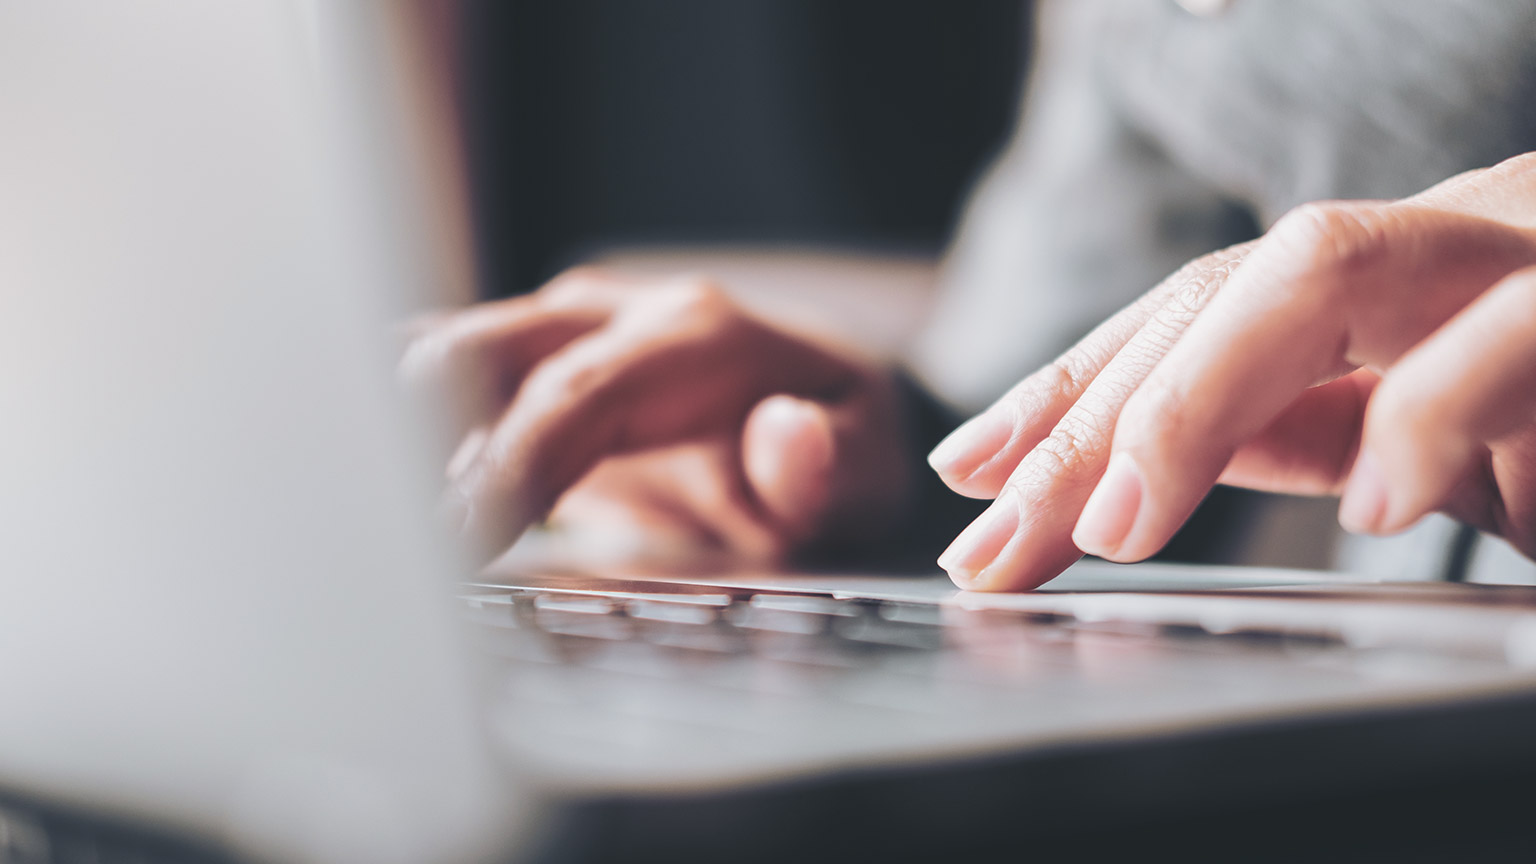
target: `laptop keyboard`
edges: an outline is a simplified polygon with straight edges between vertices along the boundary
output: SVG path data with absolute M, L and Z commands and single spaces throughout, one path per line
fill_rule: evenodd
M 752 657 L 816 667 L 846 668 L 903 665 L 902 658 L 952 652 L 975 658 L 1029 655 L 1037 661 L 1054 659 L 1078 666 L 1081 651 L 1178 647 L 1179 653 L 1278 653 L 1289 658 L 1344 649 L 1343 638 L 1325 633 L 1228 630 L 1213 633 L 1197 627 L 1079 620 L 1069 614 L 968 609 L 931 604 L 738 589 L 701 589 L 700 593 L 654 594 L 507 587 L 463 596 L 476 645 L 487 654 L 513 661 L 590 665 L 595 659 L 648 646 L 681 662 L 715 663 L 729 658 Z
M 506 741 L 537 760 L 558 752 L 561 771 L 584 758 L 605 778 L 629 759 L 638 771 L 684 769 L 691 758 L 703 776 L 715 765 L 701 753 L 736 753 L 736 763 L 773 763 L 774 741 L 794 743 L 783 752 L 840 754 L 898 746 L 918 750 L 985 741 L 1048 740 L 1136 724 L 1176 725 L 1192 717 L 1257 714 L 1287 705 L 1355 699 L 1472 683 L 1509 673 L 1503 655 L 1360 647 L 1330 633 L 1251 630 L 1079 619 L 1070 614 L 999 610 L 732 588 L 625 590 L 617 583 L 599 588 L 473 586 L 463 597 L 473 645 L 490 659 L 490 688 Z
M 752 656 L 819 667 L 867 664 L 893 652 L 936 651 L 945 647 L 943 612 L 939 607 L 801 595 L 729 593 L 630 598 L 553 593 L 543 589 L 512 590 L 499 594 L 466 597 L 478 646 L 492 655 L 523 661 L 587 664 L 597 655 L 613 654 L 613 645 L 646 646 L 685 662 L 714 663 L 730 657 Z

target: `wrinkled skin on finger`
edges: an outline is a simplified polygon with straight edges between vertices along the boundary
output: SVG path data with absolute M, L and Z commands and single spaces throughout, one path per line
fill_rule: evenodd
M 1244 244 L 1194 260 L 1090 334 L 1055 362 L 1021 382 L 991 407 L 962 426 L 930 454 L 930 463 L 949 487 L 967 496 L 998 499 L 938 560 L 959 586 L 975 590 L 1013 590 L 1036 587 L 1082 556 L 1070 537 L 1074 524 L 1102 471 L 1116 413 L 1166 350 L 1249 253 L 1253 244 Z
M 1529 555 L 1533 552 L 1533 417 L 1536 411 L 1536 284 L 1528 270 L 1536 260 L 1536 158 L 1530 155 L 1447 181 L 1415 197 L 1396 202 L 1323 202 L 1287 214 L 1260 240 L 1195 261 L 1101 327 L 1048 368 L 1026 380 L 933 451 L 931 464 L 955 491 L 997 500 L 939 559 L 959 585 L 979 590 L 1025 590 L 1047 581 L 1084 551 L 1119 561 L 1141 560 L 1164 545 L 1216 482 L 1298 494 L 1343 494 L 1341 521 L 1350 530 L 1382 534 L 1400 530 L 1438 509 L 1508 538 Z
M 625 524 L 669 547 L 752 561 L 782 561 L 827 549 L 870 543 L 890 532 L 911 499 L 899 400 L 890 373 L 859 357 L 751 316 L 708 280 L 630 281 L 598 270 L 571 271 L 532 295 L 438 316 L 420 326 L 401 363 L 401 378 L 415 390 L 439 394 L 459 449 L 447 463 L 444 512 L 451 523 L 490 557 L 505 549 L 530 525 L 549 517 L 574 525 Z

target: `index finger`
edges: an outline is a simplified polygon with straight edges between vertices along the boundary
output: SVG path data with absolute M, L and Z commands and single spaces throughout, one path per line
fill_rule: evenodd
M 489 423 L 504 407 L 528 371 L 544 358 L 578 337 L 603 325 L 613 315 L 616 282 L 603 274 L 580 270 L 568 272 L 537 294 L 488 302 L 418 322 L 399 362 L 398 375 L 410 391 L 433 398 L 445 412 L 449 434 L 457 436 L 478 425 Z
M 1387 365 L 1532 252 L 1529 240 L 1497 223 L 1405 204 L 1326 203 L 1304 206 L 1281 220 L 1125 405 L 1116 422 L 1110 463 L 1084 509 L 1072 538 L 1082 550 L 1123 562 L 1147 557 L 1165 544 L 1214 484 L 1238 447 L 1266 427 L 1308 387 L 1362 365 Z
M 929 464 L 952 490 L 971 498 L 995 498 L 1029 452 L 1044 440 L 1129 343 L 1149 335 L 1144 331 L 1150 320 L 1176 304 L 1182 312 L 1195 313 L 1215 294 L 1232 270 L 1254 245 L 1250 242 L 1223 249 L 1190 262 L 1095 329 L 1050 364 L 1024 379 L 996 402 L 952 432 L 929 455 Z

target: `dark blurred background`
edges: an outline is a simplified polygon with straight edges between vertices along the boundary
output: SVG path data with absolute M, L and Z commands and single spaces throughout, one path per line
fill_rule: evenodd
M 461 16 L 462 108 L 469 134 L 469 167 L 483 290 L 493 296 L 526 291 L 591 252 L 620 245 L 780 244 L 926 254 L 942 249 L 967 189 L 1002 143 L 1012 123 L 1027 53 L 1029 16 L 1022 0 L 974 0 L 962 3 L 905 0 L 464 0 Z

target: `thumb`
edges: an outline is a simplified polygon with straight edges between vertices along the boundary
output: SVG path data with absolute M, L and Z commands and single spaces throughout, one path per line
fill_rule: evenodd
M 794 536 L 807 537 L 815 531 L 832 501 L 835 462 L 838 448 L 834 408 L 824 404 L 783 394 L 766 397 L 751 410 L 744 425 L 741 446 L 743 470 L 749 488 L 768 515 Z

